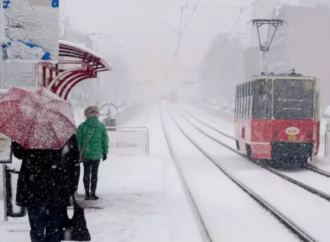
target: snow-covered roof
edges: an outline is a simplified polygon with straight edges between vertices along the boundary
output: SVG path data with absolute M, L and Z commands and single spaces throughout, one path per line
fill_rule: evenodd
M 6 89 L 0 89 L 0 95 L 4 95 L 8 90 Z
M 71 52 L 70 55 L 71 53 L 70 57 L 82 58 L 85 54 L 86 53 L 94 57 L 95 58 L 100 59 L 100 62 L 110 71 L 112 71 L 112 69 L 105 59 L 100 55 L 94 51 L 84 46 L 64 40 L 59 40 L 60 48 L 60 55 L 61 57 L 61 52 L 64 53 L 68 54 L 68 53 L 67 49 L 70 48 L 70 50 L 74 50 L 74 53 Z M 61 47 L 62 45 L 62 49 Z

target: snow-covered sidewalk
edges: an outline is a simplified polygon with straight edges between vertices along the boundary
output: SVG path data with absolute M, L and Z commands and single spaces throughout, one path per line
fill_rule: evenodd
M 192 211 L 183 190 L 176 170 L 167 148 L 165 138 L 162 132 L 158 106 L 150 107 L 149 117 L 145 117 L 145 125 L 150 129 L 150 143 L 151 155 L 128 156 L 121 156 L 110 154 L 107 160 L 101 163 L 99 173 L 99 184 L 97 192 L 100 201 L 90 201 L 85 211 L 87 222 L 92 238 L 92 242 L 186 242 L 201 242 L 199 231 L 194 219 Z M 29 226 L 27 217 L 16 219 L 10 218 L 9 223 L 4 223 L 0 218 L 0 242 L 29 242 Z M 83 187 L 81 181 L 79 189 L 79 194 L 84 194 Z M 1 216 L 4 211 L 0 210 Z M 2 200 L 0 205 L 2 210 Z
M 98 193 L 100 200 L 90 204 L 103 209 L 98 210 L 91 209 L 86 209 L 86 217 L 92 238 L 92 241 L 104 242 L 111 241 L 135 241 L 139 242 L 152 241 L 170 241 L 170 235 L 168 225 L 166 218 L 166 206 L 164 182 L 163 177 L 162 164 L 160 159 L 145 156 L 135 157 L 126 157 L 110 156 L 106 162 L 101 163 Z

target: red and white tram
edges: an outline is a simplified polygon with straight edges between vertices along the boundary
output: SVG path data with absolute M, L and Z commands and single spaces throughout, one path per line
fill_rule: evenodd
M 287 166 L 292 163 L 299 164 L 303 166 L 307 165 L 309 159 L 315 158 L 318 154 L 319 142 L 319 130 L 320 126 L 319 113 L 319 94 L 317 90 L 317 79 L 292 73 L 291 74 L 275 75 L 262 75 L 254 78 L 250 81 L 236 87 L 235 134 L 237 149 L 250 158 L 268 161 L 270 165 L 283 165 Z

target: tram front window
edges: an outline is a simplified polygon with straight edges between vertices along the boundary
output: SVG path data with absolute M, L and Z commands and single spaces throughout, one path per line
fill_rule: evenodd
M 314 99 L 314 84 L 312 80 L 293 80 L 274 80 L 274 96 L 273 103 L 274 101 L 273 117 L 276 119 L 313 119 Z

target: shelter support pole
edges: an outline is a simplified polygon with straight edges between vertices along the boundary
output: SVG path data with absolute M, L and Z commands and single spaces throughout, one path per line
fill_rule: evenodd
M 328 150 L 329 142 L 328 137 L 329 139 L 328 132 L 326 132 L 325 135 L 325 146 L 324 153 L 325 157 L 328 156 Z

